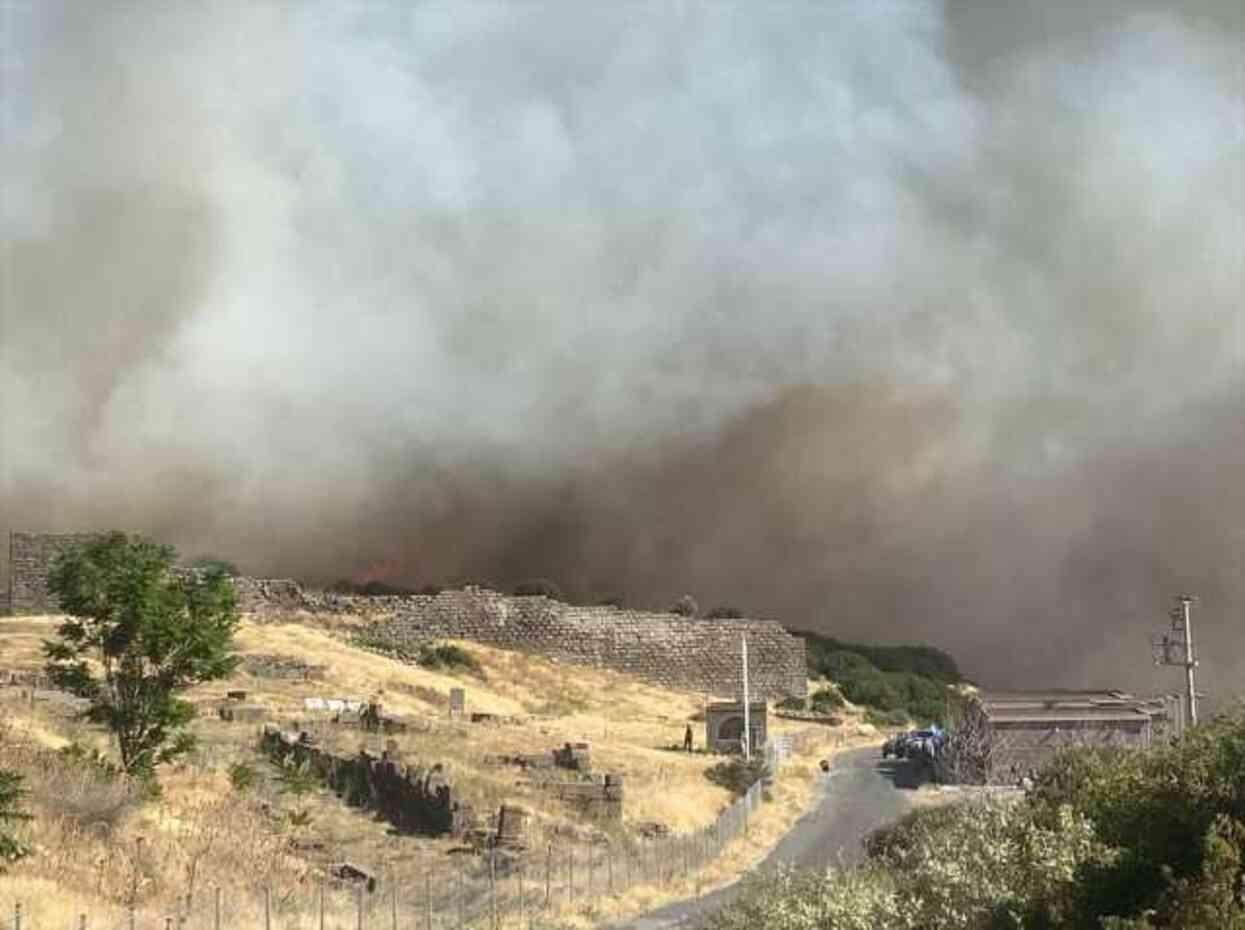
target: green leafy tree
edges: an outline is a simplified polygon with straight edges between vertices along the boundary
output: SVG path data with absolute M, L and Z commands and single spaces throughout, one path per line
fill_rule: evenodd
M 0 769 L 0 864 L 14 862 L 22 858 L 30 852 L 30 847 L 11 834 L 11 826 L 17 822 L 29 819 L 29 815 L 21 810 L 21 800 L 24 792 L 21 786 L 22 776 L 16 773 Z
M 85 717 L 108 728 L 116 739 L 124 772 L 150 778 L 159 764 L 169 762 L 192 748 L 193 738 L 186 728 L 195 715 L 194 706 L 176 695 L 195 684 L 228 676 L 236 666 L 231 639 L 239 618 L 232 584 L 221 570 L 188 575 L 172 571 L 176 556 L 173 548 L 119 532 L 63 552 L 50 570 L 48 586 L 70 618 L 58 628 L 58 640 L 43 643 L 49 676 L 56 685 L 91 702 Z

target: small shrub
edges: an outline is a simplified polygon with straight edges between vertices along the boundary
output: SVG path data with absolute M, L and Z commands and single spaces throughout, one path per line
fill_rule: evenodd
M 484 676 L 483 668 L 475 657 L 459 646 L 452 644 L 429 644 L 419 648 L 414 661 L 422 667 L 440 670 L 463 671 L 480 677 Z
M 756 783 L 768 775 L 769 771 L 763 756 L 758 755 L 746 760 L 741 756 L 733 758 L 710 767 L 705 773 L 706 778 L 715 784 L 727 789 L 737 796 L 743 795 Z
M 23 777 L 15 772 L 0 770 L 0 863 L 13 863 L 29 854 L 31 850 L 28 845 L 10 833 L 11 824 L 29 819 L 29 815 L 20 807 L 26 791 L 22 788 Z
M 781 710 L 794 711 L 804 711 L 806 708 L 806 699 L 795 697 L 789 697 L 784 699 L 777 704 L 777 708 Z
M 532 579 L 520 583 L 513 590 L 514 596 L 543 596 L 553 600 L 562 600 L 562 593 L 557 584 L 547 579 Z
M 689 594 L 685 594 L 674 603 L 669 609 L 670 612 L 677 615 L 691 618 L 695 618 L 699 612 L 699 608 L 695 599 Z
M 242 761 L 231 764 L 228 770 L 228 776 L 232 786 L 236 791 L 243 792 L 253 788 L 258 779 L 258 772 L 250 765 Z
M 739 608 L 731 606 L 719 606 L 713 608 L 705 615 L 707 619 L 742 619 L 746 615 Z
M 133 778 L 125 776 L 117 765 L 94 749 L 89 751 L 75 743 L 57 751 L 40 751 L 31 756 L 25 768 L 27 795 L 40 808 L 49 809 L 82 827 L 101 827 L 107 830 L 115 829 L 126 815 L 142 801 L 150 799 L 158 790 L 155 778 Z
M 826 713 L 843 708 L 846 702 L 843 697 L 835 688 L 823 688 L 814 693 L 809 700 L 809 705 L 812 710 L 819 713 Z
M 275 780 L 281 794 L 290 795 L 297 798 L 311 793 L 320 787 L 319 777 L 310 768 L 308 758 L 296 763 L 290 754 L 278 761 L 273 762 Z

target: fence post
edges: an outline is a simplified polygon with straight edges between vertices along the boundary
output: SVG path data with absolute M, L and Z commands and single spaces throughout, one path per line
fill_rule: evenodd
M 518 862 L 518 867 L 516 871 L 518 887 L 519 915 L 519 926 L 522 927 L 525 915 L 524 884 L 523 880 L 526 869 L 526 858 Z
M 568 845 L 568 900 L 573 903 L 574 899 L 574 853 L 575 845 L 573 839 Z
M 397 884 L 395 880 L 391 888 L 391 915 L 392 919 L 391 926 L 391 930 L 398 930 L 398 912 L 397 889 Z
M 429 871 L 425 871 L 425 898 L 426 926 L 425 930 L 432 930 L 432 909 L 431 886 L 431 879 Z
M 215 887 L 214 898 L 214 930 L 221 930 L 221 915 L 222 893 L 222 889 L 219 885 Z
M 86 930 L 87 924 L 87 916 L 84 912 L 79 915 L 79 923 L 78 921 L 79 930 Z
M 271 890 L 269 886 L 265 886 L 264 891 L 264 924 L 265 930 L 271 930 Z
M 586 847 L 588 863 L 587 886 L 587 897 L 591 900 L 593 887 L 594 865 L 593 846 L 590 840 Z
M 548 845 L 546 874 L 545 889 L 545 909 L 548 910 L 551 904 L 551 880 L 552 858 L 552 845 L 551 841 Z
M 356 884 L 356 930 L 362 930 L 364 922 L 363 907 L 363 886 L 360 884 Z
M 496 863 L 495 852 L 490 851 L 489 858 L 489 880 L 490 902 L 491 924 L 492 930 L 497 930 L 498 922 L 498 916 L 496 890 Z
M 318 926 L 319 930 L 324 930 L 325 924 L 325 883 L 322 878 L 319 885 L 318 906 Z
M 20 901 L 16 901 L 14 907 L 14 923 L 13 921 L 14 930 L 22 930 L 22 905 Z
M 461 930 L 465 925 L 464 921 L 465 901 L 464 876 L 464 867 L 460 857 L 457 863 L 458 891 L 458 928 Z
M 614 893 L 613 856 L 612 858 L 613 846 L 607 848 L 606 858 L 608 873 L 608 890 L 611 897 Z

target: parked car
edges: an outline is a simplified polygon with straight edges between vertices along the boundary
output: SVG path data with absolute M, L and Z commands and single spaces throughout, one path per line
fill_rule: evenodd
M 884 743 L 882 749 L 883 759 L 892 756 L 898 758 L 917 758 L 930 759 L 937 754 L 945 737 L 945 732 L 936 726 L 927 729 L 907 731 L 893 736 Z
M 916 731 L 907 731 L 902 733 L 894 735 L 884 742 L 882 749 L 882 754 L 884 759 L 893 756 L 897 758 L 904 758 L 906 751 L 908 741 Z

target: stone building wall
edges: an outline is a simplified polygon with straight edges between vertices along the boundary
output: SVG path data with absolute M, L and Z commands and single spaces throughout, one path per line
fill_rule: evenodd
M 50 568 L 56 557 L 67 548 L 97 539 L 97 534 L 82 533 L 68 534 L 42 534 L 14 532 L 10 534 L 10 565 L 7 607 L 13 614 L 54 613 L 58 608 L 56 597 L 47 591 L 47 579 Z

